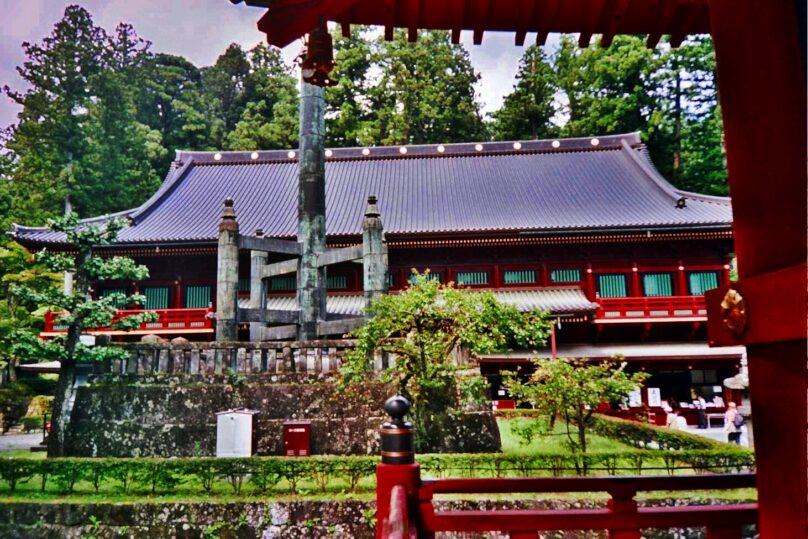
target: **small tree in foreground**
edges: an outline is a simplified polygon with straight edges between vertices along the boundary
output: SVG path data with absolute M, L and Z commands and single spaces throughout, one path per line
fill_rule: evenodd
M 358 340 L 356 348 L 347 355 L 342 371 L 343 383 L 362 382 L 372 370 L 375 354 L 388 353 L 392 355 L 391 366 L 382 373 L 383 380 L 394 384 L 400 393 L 411 401 L 416 434 L 416 443 L 419 450 L 438 448 L 441 441 L 440 424 L 454 411 L 463 405 L 462 395 L 470 397 L 482 386 L 480 377 L 459 380 L 456 375 L 459 368 L 451 355 L 458 346 L 467 347 L 472 355 L 507 350 L 511 345 L 524 349 L 534 349 L 544 343 L 550 328 L 541 312 L 522 314 L 515 307 L 499 302 L 491 292 L 475 292 L 454 287 L 452 283 L 443 285 L 427 273 L 415 273 L 412 285 L 397 295 L 384 295 L 369 308 L 371 318 L 367 324 L 352 334 Z
M 585 359 L 534 359 L 535 371 L 526 383 L 512 374 L 505 378 L 505 386 L 513 397 L 518 401 L 531 404 L 534 408 L 546 412 L 548 417 L 561 416 L 566 422 L 566 431 L 570 447 L 574 451 L 587 452 L 587 432 L 593 412 L 601 403 L 619 401 L 641 385 L 649 374 L 640 372 L 629 375 L 624 370 L 625 364 L 616 360 L 594 363 Z M 539 419 L 524 427 L 516 429 L 517 433 L 528 441 L 536 434 L 546 429 L 546 425 Z M 577 441 L 571 430 L 577 426 Z
M 37 358 L 43 361 L 58 360 L 61 364 L 56 396 L 53 408 L 52 428 L 48 448 L 48 456 L 63 456 L 65 451 L 65 435 L 70 422 L 75 390 L 76 363 L 80 360 L 86 362 L 123 358 L 125 353 L 121 349 L 105 346 L 86 346 L 80 342 L 80 337 L 86 328 L 110 327 L 119 305 L 143 302 L 144 296 L 115 293 L 93 300 L 90 295 L 92 283 L 109 280 L 140 280 L 148 277 L 148 269 L 126 257 L 103 258 L 95 253 L 96 247 L 109 245 L 115 241 L 117 234 L 127 223 L 122 220 L 111 220 L 101 225 L 79 225 L 76 216 L 72 214 L 48 223 L 51 230 L 64 233 L 72 249 L 71 253 L 55 253 L 44 250 L 36 254 L 36 259 L 52 272 L 70 272 L 74 274 L 74 286 L 72 292 L 66 293 L 56 287 L 38 288 L 22 285 L 13 287 L 12 291 L 16 296 L 59 313 L 59 323 L 67 327 L 66 335 L 47 341 L 40 340 L 35 337 L 21 338 L 16 345 L 16 354 L 21 357 Z M 117 329 L 134 329 L 144 322 L 156 320 L 155 312 L 146 312 L 141 314 L 125 317 L 113 325 Z

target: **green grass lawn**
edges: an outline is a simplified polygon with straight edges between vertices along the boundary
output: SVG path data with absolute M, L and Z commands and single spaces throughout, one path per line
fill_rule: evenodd
M 522 440 L 512 432 L 511 427 L 514 424 L 524 425 L 532 420 L 528 418 L 497 418 L 502 444 L 503 453 L 522 454 L 529 454 L 541 452 L 565 452 L 569 450 L 568 439 L 566 432 L 566 424 L 560 421 L 556 423 L 553 432 L 548 434 L 534 437 L 529 445 L 523 445 Z M 587 433 L 588 452 L 611 452 L 625 450 L 635 450 L 633 446 L 608 438 L 591 433 Z M 571 426 L 571 433 L 574 439 L 577 440 L 577 429 Z

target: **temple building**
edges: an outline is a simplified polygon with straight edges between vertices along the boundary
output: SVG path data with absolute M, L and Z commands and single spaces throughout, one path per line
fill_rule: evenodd
M 704 291 L 729 283 L 733 246 L 731 200 L 676 190 L 655 169 L 637 133 L 590 138 L 334 149 L 326 150 L 326 227 L 328 247 L 361 245 L 366 201 L 376 195 L 388 252 L 387 284 L 392 294 L 408 285 L 412 270 L 429 270 L 432 278 L 474 289 L 486 289 L 523 310 L 542 309 L 554 320 L 552 340 L 539 355 L 599 358 L 623 355 L 630 369 L 652 373 L 640 398 L 653 407 L 663 398 L 689 402 L 692 389 L 708 399 L 740 397 L 723 387 L 723 380 L 739 373 L 744 347 L 710 348 L 707 342 Z M 105 283 L 93 293 L 139 292 L 147 298 L 142 308 L 159 311 L 160 319 L 133 333 L 203 340 L 214 339 L 213 311 L 216 298 L 218 225 L 223 200 L 231 197 L 241 233 L 294 241 L 298 231 L 298 151 L 179 152 L 160 189 L 141 206 L 116 215 L 130 220 L 108 252 L 131 257 L 151 270 L 148 281 Z M 360 316 L 364 305 L 362 265 L 346 261 L 327 268 L 327 313 Z M 500 370 L 528 364 L 531 352 L 480 357 L 480 370 L 491 379 L 494 399 L 504 395 L 497 382 Z M 295 274 L 268 279 L 267 307 L 277 310 L 295 310 Z M 66 248 L 63 235 L 46 229 L 14 225 L 13 237 L 28 248 Z M 250 251 L 240 251 L 239 305 L 248 306 L 250 291 Z M 43 336 L 52 336 L 61 329 L 51 316 Z M 240 325 L 239 338 L 249 339 L 249 324 Z M 269 262 L 285 260 L 283 255 L 269 254 Z

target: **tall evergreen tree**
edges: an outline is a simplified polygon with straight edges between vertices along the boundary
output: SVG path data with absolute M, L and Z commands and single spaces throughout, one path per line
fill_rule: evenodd
M 368 29 L 364 27 L 354 27 L 349 38 L 335 35 L 334 44 L 336 65 L 332 76 L 339 84 L 326 90 L 326 145 L 334 147 L 354 147 L 374 144 L 377 139 L 378 132 L 372 107 L 369 96 L 372 85 L 369 75 L 373 62 L 372 54 L 374 43 L 368 37 Z
M 41 44 L 22 43 L 27 59 L 17 71 L 30 88 L 25 93 L 13 92 L 6 86 L 3 91 L 22 107 L 7 146 L 15 154 L 18 165 L 12 180 L 12 190 L 17 201 L 16 207 L 24 210 L 27 221 L 42 222 L 45 217 L 59 215 L 74 205 L 81 213 L 84 200 L 76 199 L 76 186 L 80 181 L 73 169 L 73 163 L 87 151 L 84 130 L 91 93 L 90 84 L 92 77 L 104 69 L 105 58 L 106 32 L 94 24 L 89 13 L 79 6 L 69 6 L 51 34 L 43 39 Z
M 652 90 L 651 74 L 654 69 L 654 53 L 640 38 L 631 36 L 617 36 L 610 47 L 605 49 L 595 46 L 584 49 L 579 48 L 571 36 L 563 36 L 555 58 L 555 65 L 558 84 L 566 104 L 565 111 L 568 118 L 562 130 L 563 134 L 569 136 L 591 136 L 644 130 L 656 104 Z
M 493 114 L 494 121 L 492 127 L 494 138 L 498 140 L 533 139 L 553 136 L 559 129 L 553 124 L 553 118 L 556 113 L 555 98 L 557 83 L 553 68 L 547 56 L 540 47 L 530 46 L 522 57 L 516 77 L 517 81 L 513 91 L 505 97 L 502 107 Z
M 246 106 L 233 130 L 228 133 L 226 139 L 226 148 L 235 150 L 274 149 L 288 148 L 297 146 L 298 136 L 298 94 L 296 82 L 289 69 L 284 63 L 279 50 L 260 44 L 249 52 L 250 71 L 244 82 L 244 99 Z
M 378 40 L 375 53 L 375 63 L 381 71 L 378 81 L 370 89 L 369 96 L 378 126 L 377 142 L 381 144 L 415 144 L 441 142 L 460 142 L 487 138 L 486 126 L 483 122 L 474 87 L 480 78 L 471 65 L 467 51 L 460 45 L 452 45 L 448 32 L 422 31 L 416 43 L 408 43 L 405 32 L 397 32 L 392 41 Z
M 138 37 L 130 25 L 121 24 L 111 36 L 94 24 L 89 13 L 79 6 L 69 6 L 51 34 L 39 44 L 23 44 L 28 59 L 18 71 L 30 88 L 24 93 L 3 90 L 22 107 L 16 126 L 12 127 L 7 147 L 12 152 L 15 165 L 9 186 L 16 218 L 35 225 L 71 209 L 84 216 L 117 211 L 141 203 L 159 184 L 153 167 L 163 154 L 158 133 L 137 122 L 134 106 L 140 73 L 148 55 L 148 43 Z
M 246 106 L 245 89 L 245 83 L 251 68 L 246 52 L 237 44 L 233 43 L 218 58 L 213 66 L 203 69 L 203 84 L 205 97 L 211 104 L 215 120 L 213 127 L 213 140 L 218 147 L 222 146 L 227 134 L 234 129 Z

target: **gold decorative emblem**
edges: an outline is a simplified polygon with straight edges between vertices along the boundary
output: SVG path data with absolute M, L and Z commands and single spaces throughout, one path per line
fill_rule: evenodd
M 725 295 L 721 303 L 723 322 L 724 327 L 730 331 L 736 336 L 741 336 L 745 330 L 747 321 L 746 308 L 746 304 L 744 298 L 735 290 L 730 288 Z

